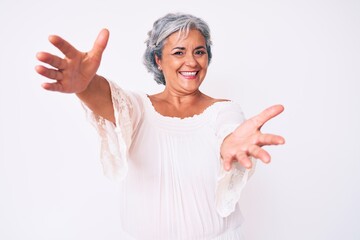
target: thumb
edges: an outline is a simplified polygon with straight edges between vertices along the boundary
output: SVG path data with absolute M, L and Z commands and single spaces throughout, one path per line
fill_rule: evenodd
M 110 33 L 109 33 L 108 29 L 105 29 L 105 28 L 101 30 L 96 39 L 92 48 L 91 53 L 95 58 L 101 59 L 102 54 L 106 47 L 108 42 Z

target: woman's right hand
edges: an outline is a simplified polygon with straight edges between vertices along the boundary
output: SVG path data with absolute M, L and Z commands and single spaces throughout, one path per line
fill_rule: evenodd
M 49 36 L 49 41 L 65 55 L 64 58 L 45 52 L 39 52 L 36 56 L 38 60 L 53 67 L 51 68 L 40 65 L 35 67 L 36 72 L 46 77 L 55 81 L 56 82 L 47 82 L 42 84 L 42 87 L 47 90 L 68 93 L 80 93 L 87 89 L 88 85 L 95 76 L 101 62 L 102 54 L 106 47 L 109 37 L 109 31 L 106 29 L 102 29 L 98 35 L 92 49 L 88 52 L 82 52 L 73 47 L 72 45 L 60 37 L 55 35 Z

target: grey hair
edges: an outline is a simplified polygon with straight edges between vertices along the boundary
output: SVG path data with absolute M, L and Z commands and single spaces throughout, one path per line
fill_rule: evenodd
M 208 63 L 210 63 L 212 57 L 211 48 L 212 43 L 210 36 L 210 30 L 208 25 L 206 22 L 199 18 L 189 14 L 175 13 L 170 13 L 155 21 L 152 29 L 148 33 L 148 38 L 145 42 L 147 47 L 143 56 L 143 62 L 149 72 L 154 74 L 154 80 L 159 84 L 166 85 L 165 79 L 163 73 L 159 70 L 155 58 L 155 54 L 160 60 L 162 57 L 162 50 L 166 40 L 172 33 L 179 31 L 179 37 L 186 37 L 191 29 L 195 29 L 201 32 L 205 39 L 206 48 L 208 56 Z

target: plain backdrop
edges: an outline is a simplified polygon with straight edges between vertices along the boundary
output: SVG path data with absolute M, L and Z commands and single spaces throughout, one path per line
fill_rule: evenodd
M 111 35 L 99 72 L 126 89 L 154 93 L 161 90 L 142 64 L 142 55 L 145 49 L 144 41 L 155 20 L 169 12 L 184 12 L 193 14 L 207 21 L 212 31 L 213 47 L 213 60 L 202 88 L 204 92 L 214 97 L 231 99 L 240 103 L 247 117 L 253 116 L 270 105 L 280 103 L 287 108 L 284 113 L 263 127 L 264 132 L 283 134 L 287 141 L 285 146 L 267 148 L 272 155 L 272 164 L 257 164 L 257 170 L 242 194 L 240 204 L 245 217 L 244 227 L 248 240 L 330 240 L 334 239 L 351 240 L 360 239 L 360 139 L 360 2 L 356 0 L 267 0 L 214 1 L 204 0 L 160 1 L 70 0 L 56 1 L 34 0 L 0 0 L 0 240 L 120 240 L 117 202 L 118 192 L 115 184 L 103 176 L 99 158 L 99 140 L 93 127 L 87 122 L 81 105 L 74 95 L 46 92 L 39 85 L 46 80 L 33 70 L 38 63 L 35 56 L 38 51 L 48 51 L 55 54 L 61 54 L 47 40 L 48 35 L 57 33 L 85 52 L 90 49 L 99 31 L 106 26 Z

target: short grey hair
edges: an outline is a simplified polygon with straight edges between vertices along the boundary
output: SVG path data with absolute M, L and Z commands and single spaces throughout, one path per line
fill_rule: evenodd
M 195 29 L 201 32 L 205 39 L 206 48 L 208 56 L 208 63 L 210 63 L 212 57 L 211 48 L 212 43 L 210 36 L 210 30 L 208 24 L 202 19 L 189 14 L 177 13 L 170 13 L 155 21 L 152 29 L 148 33 L 148 38 L 145 42 L 147 47 L 143 56 L 143 62 L 149 72 L 154 74 L 154 80 L 159 84 L 166 85 L 165 79 L 163 73 L 159 70 L 155 58 L 155 54 L 160 60 L 162 57 L 162 50 L 166 40 L 172 33 L 179 31 L 179 37 L 186 37 L 190 30 L 191 29 Z

